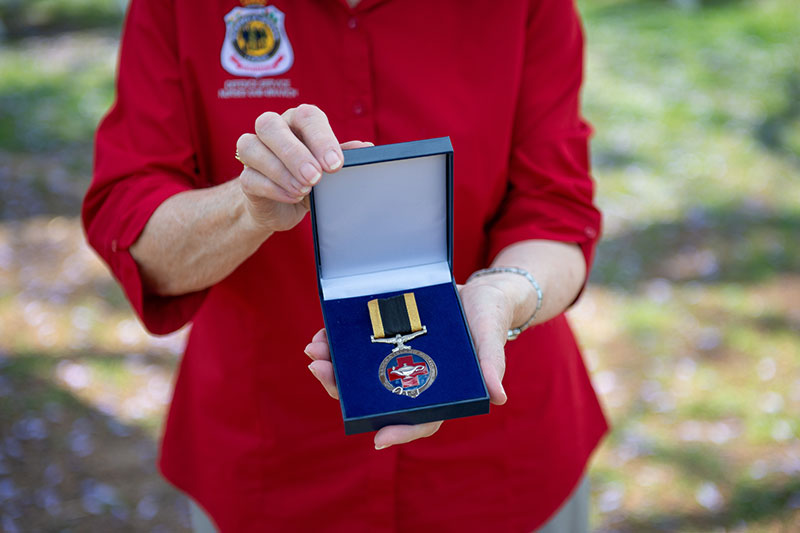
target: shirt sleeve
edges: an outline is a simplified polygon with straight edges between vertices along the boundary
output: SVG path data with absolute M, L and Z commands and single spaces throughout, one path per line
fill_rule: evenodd
M 583 34 L 580 21 L 573 2 L 569 0 L 534 0 L 529 17 L 509 164 L 509 179 L 506 193 L 497 215 L 489 227 L 489 251 L 491 260 L 506 246 L 522 240 L 539 239 L 578 243 L 584 255 L 588 274 L 601 228 L 601 215 L 593 202 L 594 184 L 590 174 L 588 140 L 591 130 L 579 114 L 579 95 L 583 72 Z
M 196 187 L 199 180 L 184 101 L 179 67 L 173 6 L 170 0 L 132 0 L 123 32 L 115 103 L 100 125 L 96 137 L 94 177 L 83 202 L 82 219 L 89 243 L 107 264 L 122 287 L 133 308 L 147 329 L 156 334 L 172 332 L 188 322 L 202 303 L 206 290 L 170 298 L 151 293 L 144 287 L 139 269 L 129 251 L 155 209 L 170 196 Z

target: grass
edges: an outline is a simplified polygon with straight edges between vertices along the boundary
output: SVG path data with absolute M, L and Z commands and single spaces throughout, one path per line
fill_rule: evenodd
M 593 160 L 606 229 L 588 291 L 571 313 L 597 388 L 614 428 L 592 465 L 593 525 L 597 532 L 682 531 L 795 531 L 800 519 L 800 263 L 800 36 L 800 16 L 793 0 L 579 0 L 588 38 L 585 113 L 594 126 Z M 122 10 L 115 0 L 45 0 L 32 2 L 0 1 L 0 18 L 8 36 L 0 54 L 0 324 L 0 431 L 14 440 L 0 442 L 0 484 L 12 480 L 16 495 L 0 504 L 0 514 L 24 530 L 90 529 L 179 530 L 185 527 L 185 508 L 151 468 L 169 384 L 183 338 L 149 339 L 132 317 L 118 288 L 83 243 L 76 213 L 89 176 L 93 127 L 112 99 L 116 32 Z M 16 438 L 37 425 L 33 419 L 45 421 L 46 439 Z M 47 489 L 62 498 L 59 512 L 46 505 Z M 174 502 L 153 513 L 151 495 Z M 65 479 L 53 484 L 52 474 L 54 463 Z M 93 452 L 81 447 L 88 433 Z

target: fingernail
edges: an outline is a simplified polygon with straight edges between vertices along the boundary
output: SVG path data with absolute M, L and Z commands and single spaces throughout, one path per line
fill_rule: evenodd
M 341 166 L 342 162 L 339 156 L 335 150 L 329 150 L 324 157 L 324 160 L 331 170 L 336 170 Z
M 309 357 L 313 359 L 312 355 L 311 354 L 308 349 L 310 345 L 309 343 L 304 349 L 304 353 Z
M 317 374 L 314 368 L 310 365 L 309 364 L 308 368 L 312 374 L 315 378 L 319 379 Z
M 390 445 L 389 444 L 381 445 L 377 445 L 376 443 L 375 448 L 377 450 L 381 450 L 390 447 Z
M 302 186 L 300 189 L 301 193 L 305 195 L 306 194 L 309 192 L 310 192 L 311 188 L 310 186 Z
M 307 162 L 300 167 L 300 172 L 303 177 L 313 185 L 320 180 L 321 174 L 311 163 Z

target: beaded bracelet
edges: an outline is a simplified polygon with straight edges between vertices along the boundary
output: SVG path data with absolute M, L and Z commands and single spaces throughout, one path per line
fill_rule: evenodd
M 508 330 L 507 334 L 508 340 L 514 340 L 525 330 L 530 326 L 542 306 L 543 297 L 543 293 L 538 283 L 532 275 L 526 270 L 514 267 L 493 267 L 476 271 L 467 279 L 467 283 L 474 278 L 480 277 L 488 274 L 501 273 L 512 273 L 524 276 L 532 285 L 536 292 L 537 296 L 537 300 L 536 307 L 528 320 L 523 325 Z

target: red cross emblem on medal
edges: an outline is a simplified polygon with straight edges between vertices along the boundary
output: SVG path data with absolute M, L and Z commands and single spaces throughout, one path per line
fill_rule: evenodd
M 415 398 L 422 392 L 429 388 L 437 376 L 438 371 L 436 365 L 430 357 L 422 352 L 407 347 L 390 354 L 384 359 L 379 370 L 380 379 L 384 386 L 391 392 L 404 396 Z
M 406 355 L 396 359 L 396 366 L 389 368 L 388 372 L 390 381 L 400 379 L 403 388 L 416 387 L 420 385 L 420 381 L 419 376 L 428 375 L 427 365 L 423 362 L 419 363 L 414 361 L 412 355 Z

